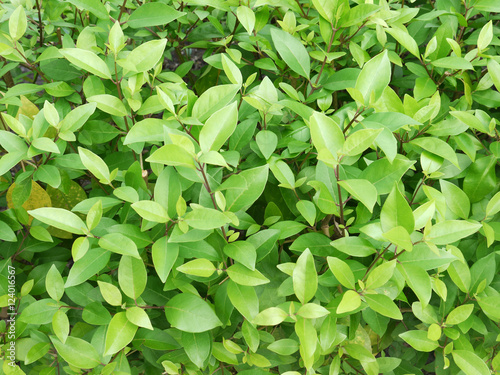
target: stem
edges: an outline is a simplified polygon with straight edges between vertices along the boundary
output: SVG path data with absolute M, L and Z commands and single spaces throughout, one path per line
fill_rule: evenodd
M 205 169 L 205 164 L 203 163 L 199 163 L 198 161 L 199 168 L 196 169 L 202 174 L 202 176 L 204 181 L 203 184 L 210 196 L 214 207 L 214 209 L 218 210 L 218 208 L 212 191 L 210 187 L 208 179 L 204 169 Z M 226 233 L 224 228 L 222 225 L 221 230 L 222 232 L 225 240 L 227 243 Z
M 43 25 L 41 15 L 41 10 L 39 2 L 39 0 L 36 0 L 36 4 L 38 15 L 38 22 L 40 37 L 40 47 L 44 46 L 43 45 L 44 40 L 44 36 Z
M 337 184 L 339 200 L 340 218 L 340 222 L 343 227 L 342 228 L 342 236 L 345 237 L 345 225 L 344 216 L 343 203 L 340 184 L 339 186 L 338 182 L 340 181 L 339 174 L 340 167 L 341 166 L 337 165 L 335 171 L 335 176 L 337 180 Z
M 120 22 L 121 17 L 125 10 L 125 7 L 127 0 L 124 0 L 122 6 L 120 7 L 120 11 L 119 15 L 117 19 L 118 22 Z

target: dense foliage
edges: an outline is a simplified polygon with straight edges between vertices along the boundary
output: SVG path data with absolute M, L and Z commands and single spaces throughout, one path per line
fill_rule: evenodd
M 0 110 L 0 289 L 3 374 L 330 374 L 487 374 L 500 371 L 500 278 L 498 272 L 500 229 L 500 192 L 496 171 L 499 157 L 500 55 L 499 0 L 309 0 L 153 0 L 13 0 L 0 4 Z

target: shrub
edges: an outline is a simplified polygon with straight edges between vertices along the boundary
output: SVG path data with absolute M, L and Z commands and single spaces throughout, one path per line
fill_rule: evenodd
M 1 75 L 0 185 L 1 293 L 4 373 L 9 374 L 305 374 L 488 374 L 499 369 L 500 278 L 497 273 L 500 197 L 496 171 L 500 152 L 497 109 L 500 105 L 499 4 L 496 0 L 376 1 L 323 0 L 187 1 L 14 0 L 3 3 L 0 35 Z

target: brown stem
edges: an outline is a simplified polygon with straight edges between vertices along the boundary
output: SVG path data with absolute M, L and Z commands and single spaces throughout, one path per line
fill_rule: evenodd
M 117 19 L 118 22 L 120 22 L 121 17 L 125 10 L 125 7 L 127 0 L 124 0 L 122 6 L 120 7 L 120 11 L 119 15 Z
M 41 8 L 39 2 L 39 0 L 36 0 L 36 4 L 38 15 L 38 22 L 40 38 L 40 47 L 44 46 L 43 45 L 44 40 L 44 36 L 43 25 L 41 15 Z
M 214 208 L 214 209 L 218 210 L 217 204 L 214 197 L 214 194 L 211 189 L 209 183 L 207 176 L 204 169 L 205 169 L 205 165 L 204 163 L 200 163 L 198 162 L 199 167 L 196 169 L 201 172 L 204 181 L 203 184 L 205 188 L 209 194 L 213 204 Z M 226 234 L 224 227 L 222 226 L 221 228 L 225 241 L 227 241 Z

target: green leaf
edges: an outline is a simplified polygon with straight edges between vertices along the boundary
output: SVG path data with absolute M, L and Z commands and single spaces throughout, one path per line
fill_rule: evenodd
M 166 210 L 158 203 L 154 201 L 144 200 L 133 203 L 131 206 L 141 217 L 149 221 L 160 223 L 166 223 L 169 219 Z
M 249 7 L 245 6 L 239 6 L 237 9 L 237 17 L 239 21 L 243 26 L 248 33 L 250 36 L 255 26 L 256 18 L 254 12 Z
M 453 262 L 448 266 L 447 271 L 455 285 L 464 293 L 469 293 L 471 284 L 471 274 L 468 265 L 461 261 L 462 260 L 458 260 Z
M 241 86 L 243 83 L 243 79 L 240 71 L 238 67 L 228 58 L 223 54 L 221 57 L 223 69 L 231 83 L 236 84 Z
M 299 345 L 296 340 L 290 339 L 283 339 L 275 341 L 268 345 L 267 349 L 268 349 L 278 354 L 283 355 L 291 355 L 297 351 L 298 349 L 299 351 Z
M 9 33 L 13 41 L 17 41 L 25 34 L 27 27 L 27 20 L 25 11 L 22 5 L 19 5 L 14 11 L 9 18 Z
M 313 202 L 304 200 L 301 200 L 297 202 L 296 207 L 297 209 L 304 218 L 310 224 L 308 225 L 314 226 L 314 225 L 316 221 L 316 207 Z
M 427 306 L 430 300 L 432 292 L 432 289 L 430 277 L 426 271 L 421 267 L 417 265 L 413 264 L 406 264 L 404 265 L 398 264 L 397 267 L 400 272 L 404 277 L 409 287 L 414 291 L 421 303 L 424 309 Z
M 147 162 L 151 162 L 174 166 L 178 166 L 190 168 L 195 169 L 194 156 L 184 148 L 178 145 L 174 144 L 168 144 L 161 147 L 152 154 L 146 159 Z
M 455 56 L 450 56 L 431 61 L 432 65 L 439 68 L 442 68 L 458 70 L 474 70 L 473 65 L 469 61 L 464 58 Z
M 391 68 L 387 49 L 383 52 L 374 57 L 364 65 L 362 70 L 357 79 L 355 87 L 363 95 L 365 106 L 369 103 L 371 97 L 373 94 L 373 102 L 378 100 L 389 83 L 391 76 Z
M 81 235 L 86 233 L 87 229 L 85 223 L 75 214 L 71 212 L 64 209 L 51 207 L 43 207 L 28 212 L 28 214 L 32 216 L 38 220 L 44 223 L 65 231 L 72 233 Z
M 218 228 L 225 225 L 231 221 L 225 214 L 217 210 L 200 206 L 196 206 L 193 210 L 187 213 L 184 217 L 184 221 L 190 226 L 196 229 L 208 230 Z
M 380 216 L 381 226 L 383 231 L 386 232 L 392 229 L 392 228 L 400 226 L 406 229 L 409 234 L 413 233 L 414 227 L 415 226 L 413 213 L 407 201 L 400 191 L 397 185 L 395 184 L 391 192 L 384 203 Z
M 435 349 L 439 347 L 439 343 L 434 340 L 430 340 L 427 336 L 427 332 L 422 330 L 414 330 L 410 331 L 406 331 L 398 335 L 412 347 L 416 350 L 423 352 L 431 352 L 435 350 Z
M 240 263 L 249 269 L 253 271 L 255 270 L 255 265 L 257 257 L 255 246 L 251 242 L 245 241 L 238 241 L 226 244 L 223 250 L 226 255 Z
M 75 65 L 79 68 L 91 73 L 101 78 L 107 79 L 111 79 L 111 74 L 109 69 L 105 62 L 98 57 L 95 53 L 91 51 L 78 48 L 63 48 L 58 51 L 70 62 Z
M 121 290 L 129 297 L 135 300 L 144 292 L 147 282 L 147 272 L 143 260 L 131 257 L 126 255 L 122 255 L 118 269 L 118 280 Z
M 330 311 L 322 306 L 318 304 L 312 303 L 308 303 L 302 306 L 301 306 L 297 312 L 297 315 L 307 319 L 315 319 L 320 318 L 329 314 L 330 314 Z
M 305 249 L 298 259 L 292 275 L 294 293 L 303 305 L 313 298 L 316 293 L 318 278 L 314 262 L 314 258 L 309 249 Z
M 488 375 L 492 373 L 484 361 L 477 355 L 474 352 L 466 350 L 453 350 L 452 353 L 453 358 L 457 366 L 467 375 Z
M 168 322 L 174 327 L 182 331 L 194 333 L 203 332 L 210 330 L 222 324 L 217 316 L 207 302 L 199 297 L 189 293 L 182 293 L 175 296 L 169 300 L 165 307 L 165 312 Z
M 118 116 L 122 117 L 127 116 L 128 113 L 126 108 L 122 101 L 118 98 L 112 95 L 106 94 L 102 94 L 98 95 L 94 95 L 86 99 L 90 103 L 96 103 L 97 108 L 109 114 L 114 116 Z
M 314 363 L 314 352 L 315 354 L 318 339 L 316 330 L 310 320 L 298 317 L 295 325 L 295 331 L 299 339 L 300 343 L 300 349 L 301 357 L 304 362 L 304 366 L 307 370 L 311 369 Z
M 456 325 L 461 323 L 469 318 L 474 309 L 474 304 L 465 304 L 467 305 L 463 305 L 459 306 L 450 312 L 447 317 L 445 323 L 447 325 Z
M 162 25 L 166 25 L 186 14 L 185 12 L 180 12 L 169 6 L 163 3 L 153 2 L 145 3 L 132 12 L 127 21 L 127 25 L 135 29 Z
M 98 280 L 97 282 L 100 290 L 101 294 L 106 302 L 113 306 L 120 306 L 122 303 L 122 295 L 119 289 L 119 288 L 112 284 Z
M 182 345 L 186 353 L 191 361 L 199 368 L 203 368 L 204 363 L 210 355 L 211 351 L 212 340 L 211 336 L 209 332 L 193 333 L 186 332 L 182 332 Z
M 152 257 L 154 266 L 157 273 L 161 281 L 165 283 L 170 272 L 174 264 L 177 259 L 179 252 L 179 245 L 175 243 L 171 243 L 167 242 L 167 237 L 165 236 L 155 242 L 152 247 Z
M 347 313 L 352 311 L 355 310 L 360 307 L 361 303 L 361 299 L 359 295 L 356 291 L 352 290 L 348 290 L 343 294 L 342 299 L 337 308 L 336 313 L 339 314 Z
M 345 254 L 355 257 L 366 257 L 370 255 L 375 253 L 376 251 L 372 244 L 367 240 L 363 238 L 356 236 L 352 236 L 350 237 L 343 237 L 335 240 L 331 242 L 331 246 Z
M 0 221 L 0 240 L 1 240 L 9 242 L 17 242 L 17 238 L 16 235 L 12 229 L 9 225 L 2 221 Z
M 65 284 L 65 288 L 81 284 L 101 271 L 108 263 L 110 256 L 110 252 L 104 250 L 99 248 L 94 248 L 87 251 L 83 257 L 74 263 L 74 264 L 70 270 Z
M 497 91 L 500 87 L 500 65 L 496 60 L 492 59 L 488 59 L 487 68 L 488 68 L 488 72 L 493 83 L 497 89 Z
M 135 324 L 131 323 L 127 318 L 125 312 L 119 312 L 114 315 L 109 324 L 106 334 L 105 344 L 104 355 L 112 355 L 116 353 L 122 349 L 130 343 L 133 339 L 135 335 L 138 328 Z
M 140 73 L 148 71 L 156 66 L 162 57 L 167 43 L 167 39 L 160 39 L 143 43 L 129 53 L 125 59 L 118 60 L 117 63 L 123 68 L 133 72 Z
M 481 30 L 479 34 L 477 44 L 479 52 L 483 51 L 488 47 L 491 42 L 493 38 L 493 28 L 492 21 L 490 21 L 484 25 Z M 495 61 L 491 59 L 487 61 Z
M 365 294 L 364 298 L 370 307 L 372 309 L 380 314 L 396 320 L 401 320 L 403 319 L 400 311 L 396 304 L 388 296 L 381 294 Z
M 401 155 L 398 154 L 392 163 L 387 159 L 385 158 L 372 162 L 366 169 L 364 169 L 358 178 L 365 179 L 369 181 L 377 188 L 378 194 L 382 195 L 390 193 L 394 186 L 395 182 L 399 181 L 406 172 L 416 161 L 411 161 Z
M 263 155 L 266 160 L 270 158 L 270 157 L 276 149 L 278 143 L 278 139 L 277 135 L 273 132 L 268 130 L 262 130 L 256 134 L 256 139 L 257 145 L 259 149 Z
M 140 259 L 140 256 L 137 249 L 137 246 L 131 239 L 120 233 L 109 233 L 102 236 L 99 240 L 99 246 L 107 250 L 120 254 L 127 255 Z
M 373 208 L 377 200 L 377 190 L 373 184 L 369 181 L 364 179 L 350 179 L 348 180 L 338 181 L 339 185 L 346 190 L 356 199 L 362 203 L 371 212 L 373 212 Z
M 69 336 L 64 344 L 58 339 L 56 337 L 50 336 L 50 338 L 58 354 L 70 365 L 82 369 L 91 369 L 96 367 L 101 363 L 99 354 L 92 344 L 80 338 Z
M 458 168 L 459 168 L 458 160 L 456 154 L 452 148 L 447 143 L 436 137 L 421 137 L 410 141 L 410 143 L 420 147 L 429 152 L 439 156 L 449 161 L 453 164 Z
M 344 286 L 350 289 L 355 289 L 355 278 L 349 266 L 343 261 L 335 257 L 330 257 L 330 255 L 327 259 L 328 265 L 330 269 L 339 282 Z
M 238 117 L 237 103 L 233 101 L 233 103 L 212 114 L 208 119 L 200 132 L 200 148 L 205 153 L 209 151 L 219 151 L 220 149 L 232 134 L 236 128 Z
M 53 264 L 47 273 L 45 280 L 45 283 L 47 292 L 52 299 L 59 301 L 62 297 L 64 293 L 64 283 L 63 279 L 61 275 L 57 269 L 54 264 Z
M 417 44 L 414 38 L 410 35 L 406 29 L 394 28 L 385 28 L 385 32 L 389 33 L 392 36 L 405 48 L 413 55 L 418 58 L 420 58 L 419 49 Z
M 253 319 L 252 323 L 257 325 L 264 326 L 272 326 L 277 325 L 284 321 L 289 315 L 283 310 L 277 307 L 271 307 L 262 311 Z
M 32 146 L 40 150 L 58 154 L 60 154 L 59 148 L 57 146 L 54 141 L 49 138 L 43 137 L 35 139 L 32 143 Z
M 150 330 L 154 330 L 149 317 L 145 310 L 137 306 L 132 306 L 126 310 L 126 316 L 128 321 L 139 327 L 142 327 Z
M 259 311 L 259 300 L 255 291 L 255 288 L 245 285 L 241 285 L 231 280 L 227 284 L 227 295 L 231 303 L 246 320 L 251 321 L 258 315 Z
M 382 236 L 393 244 L 407 251 L 411 252 L 413 249 L 413 244 L 411 240 L 410 234 L 408 233 L 406 229 L 401 226 L 397 226 L 382 234 Z
M 311 138 L 314 145 L 318 151 L 325 149 L 329 150 L 334 157 L 340 149 L 341 150 L 344 144 L 345 140 L 343 133 L 338 124 L 330 117 L 318 112 L 314 112 L 310 119 L 309 118 L 310 126 Z
M 64 118 L 60 123 L 60 127 L 61 131 L 69 131 L 74 132 L 81 128 L 87 121 L 94 112 L 97 107 L 97 103 L 88 103 L 77 107 L 67 114 Z
M 225 191 L 226 205 L 226 210 L 229 211 L 236 212 L 242 210 L 247 210 L 262 194 L 266 185 L 268 178 L 269 169 L 268 164 L 260 167 L 248 169 L 238 174 L 231 176 L 219 186 L 218 191 Z
M 392 277 L 394 273 L 394 270 L 396 266 L 396 260 L 388 261 L 383 263 L 375 268 L 369 273 L 365 284 L 367 289 L 376 289 L 386 284 Z
M 310 68 L 310 60 L 306 49 L 301 42 L 287 32 L 276 28 L 271 28 L 271 36 L 275 47 L 281 57 L 285 62 L 293 71 L 309 80 Z
M 212 87 L 205 91 L 198 99 L 195 103 L 192 110 L 192 116 L 196 118 L 201 122 L 205 121 L 213 114 L 223 108 L 231 102 L 239 90 L 241 85 L 229 84 L 227 85 L 220 85 Z
M 60 308 L 58 304 L 53 300 L 48 298 L 36 301 L 30 304 L 23 309 L 20 316 L 19 315 L 18 321 L 27 323 L 32 324 L 51 324 L 53 316 Z
M 59 309 L 54 315 L 52 319 L 52 327 L 54 332 L 59 339 L 63 344 L 66 343 L 67 338 L 69 334 L 70 327 L 68 318 L 65 311 Z
M 347 138 L 345 143 L 343 147 L 343 153 L 348 156 L 354 156 L 364 152 L 367 148 L 371 146 L 383 129 L 361 129 L 352 134 Z
M 295 177 L 290 167 L 284 161 L 280 160 L 271 161 L 270 166 L 272 172 L 276 179 L 280 182 L 279 186 L 289 189 L 295 189 Z
M 467 170 L 467 173 L 464 179 L 463 185 L 463 189 L 472 203 L 480 202 L 487 195 L 492 192 L 496 187 L 497 181 L 495 172 L 496 158 L 492 155 L 490 155 L 476 160 Z
M 453 243 L 461 239 L 469 236 L 477 232 L 481 228 L 481 224 L 477 222 L 460 220 L 446 220 L 433 225 L 429 234 L 426 238 L 427 241 L 430 241 L 436 245 L 444 245 L 448 244 Z
M 216 269 L 212 262 L 208 260 L 203 258 L 198 258 L 200 259 L 195 259 L 184 264 L 178 267 L 177 266 L 177 270 L 183 273 L 190 275 L 202 277 L 210 277 L 214 273 Z
M 238 263 L 237 263 L 226 269 L 228 276 L 236 283 L 241 285 L 250 286 L 255 286 L 264 284 L 269 283 L 269 279 L 268 279 L 257 270 L 251 270 L 244 266 Z
M 82 162 L 89 171 L 101 181 L 105 183 L 110 183 L 110 174 L 109 169 L 106 163 L 97 155 L 91 151 L 81 147 L 78 147 L 78 151 Z
M 453 213 L 463 219 L 467 219 L 469 217 L 470 207 L 470 201 L 466 194 L 457 186 L 449 182 L 444 180 L 440 180 L 441 190 L 446 200 L 447 205 Z
M 499 212 L 500 212 L 500 192 L 497 192 L 490 200 L 487 205 L 486 208 L 486 215 L 488 216 L 492 216 Z
M 109 20 L 109 15 L 104 5 L 98 0 L 67 0 L 71 3 L 81 10 L 81 9 L 89 11 L 99 18 L 105 20 Z

